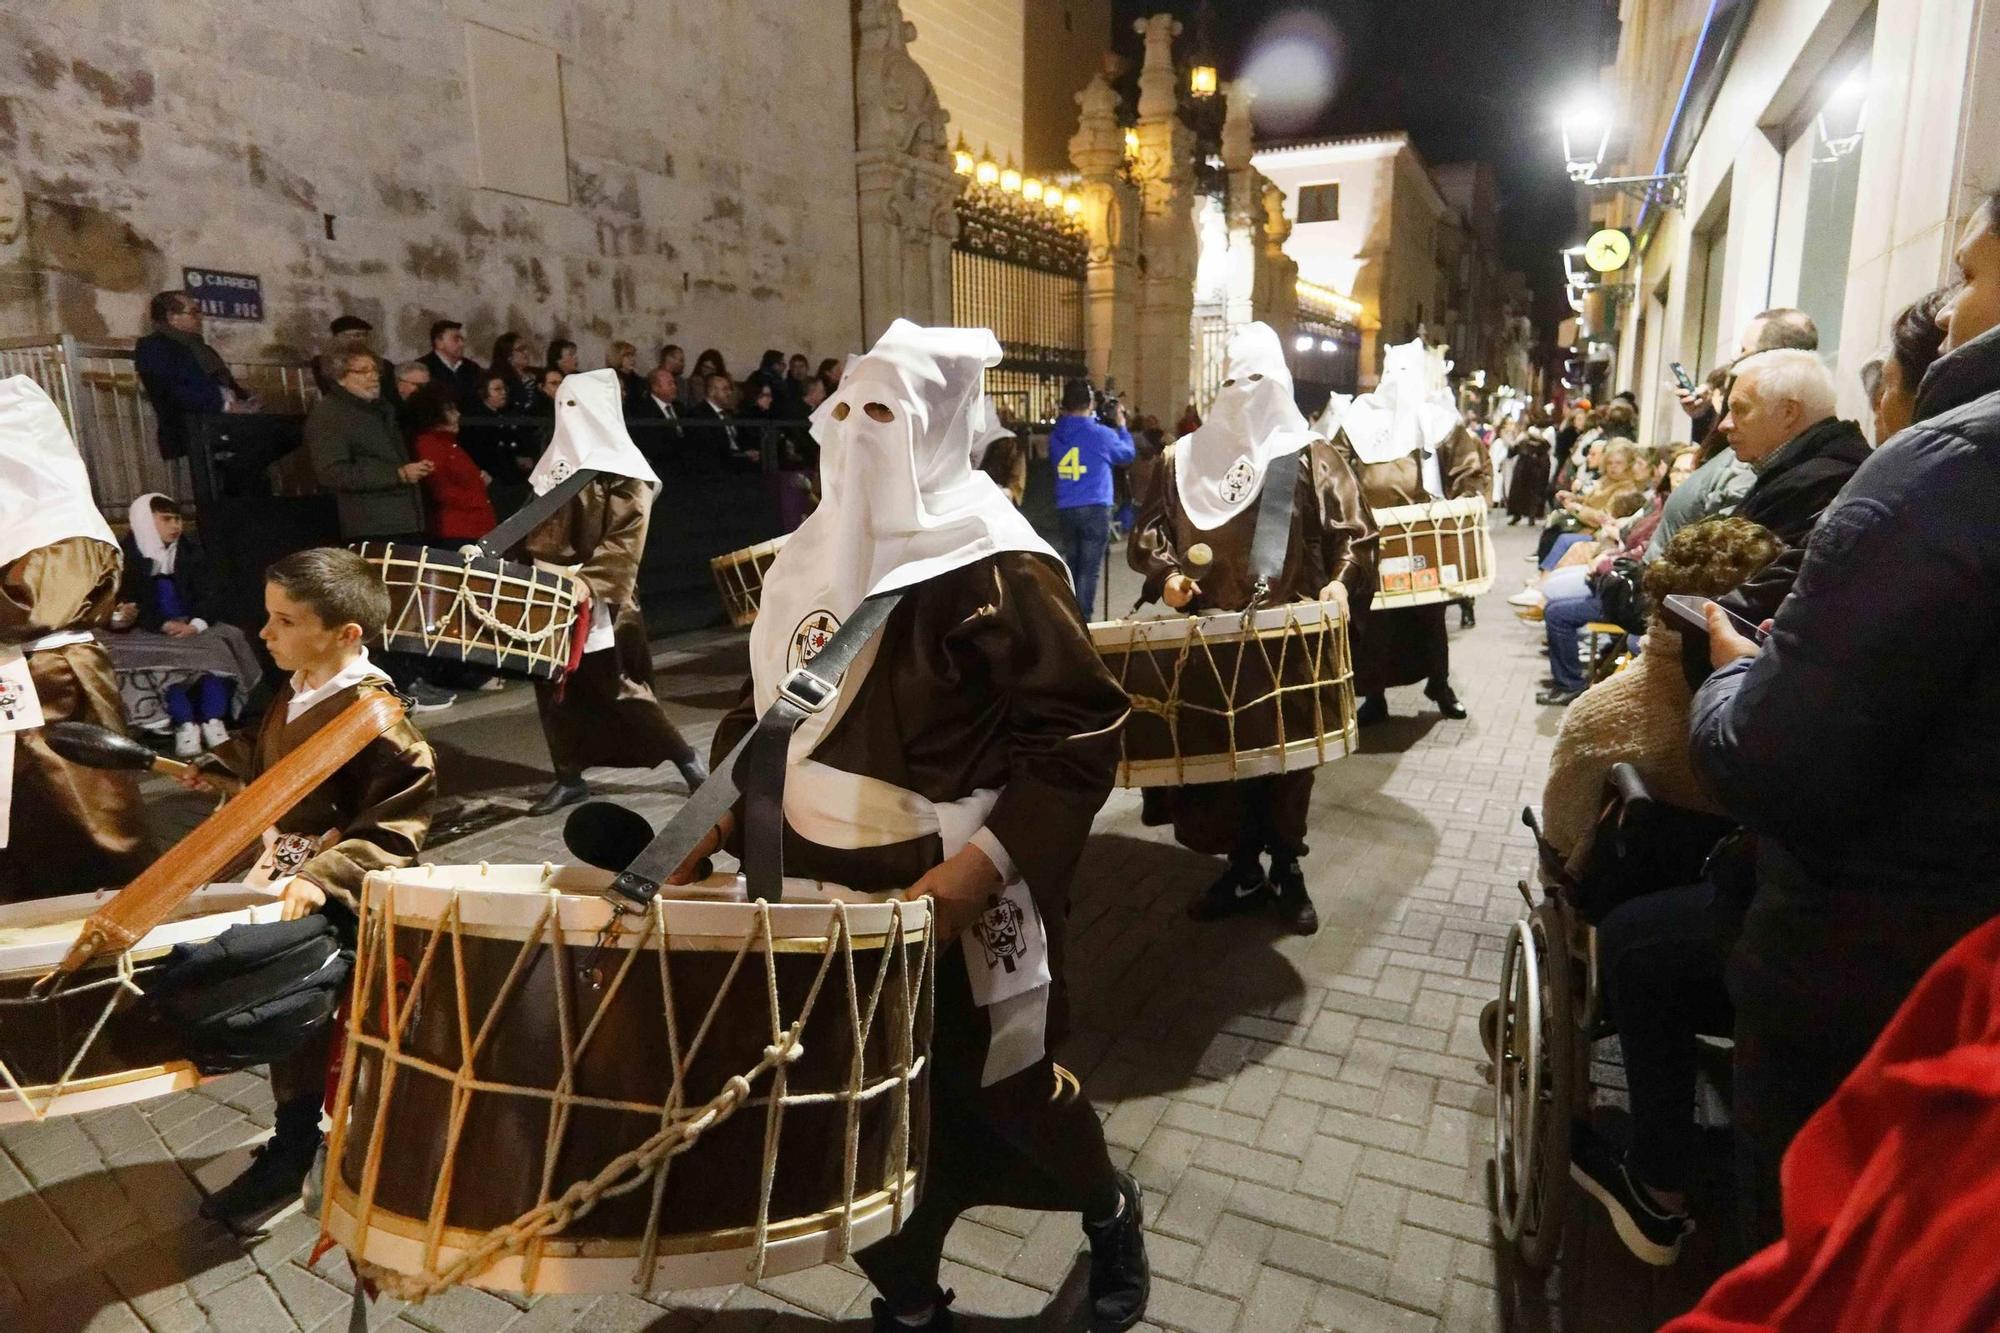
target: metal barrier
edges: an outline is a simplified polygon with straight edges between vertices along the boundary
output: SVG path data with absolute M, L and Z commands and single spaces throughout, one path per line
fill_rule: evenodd
M 133 365 L 133 340 L 83 340 L 70 335 L 35 335 L 0 339 L 0 376 L 26 374 L 48 393 L 61 412 L 85 463 L 98 505 L 106 514 L 121 517 L 132 500 L 153 490 L 188 499 L 192 493 L 192 478 L 187 460 L 164 460 L 157 448 L 157 420 Z M 306 367 L 279 363 L 229 363 L 239 383 L 259 399 L 265 411 L 284 414 L 303 413 L 319 395 Z

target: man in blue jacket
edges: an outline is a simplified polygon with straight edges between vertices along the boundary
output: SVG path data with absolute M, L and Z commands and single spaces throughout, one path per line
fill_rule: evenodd
M 1926 970 L 1959 939 L 2000 911 L 2000 661 L 1992 609 L 2000 600 L 2000 195 L 1983 204 L 1957 249 L 1963 283 L 1939 314 L 1946 350 L 1921 381 L 1914 423 L 1868 457 L 1813 530 L 1796 582 L 1761 649 L 1710 608 L 1710 657 L 1716 669 L 1695 698 L 1690 752 L 1698 775 L 1723 808 L 1758 836 L 1757 883 L 1727 975 L 1736 1013 L 1734 1102 L 1753 1242 L 1761 1244 L 1778 1234 L 1778 1165 L 1792 1137 L 1857 1064 Z
M 153 331 L 137 340 L 134 350 L 134 367 L 153 406 L 158 423 L 158 447 L 164 460 L 185 457 L 188 445 L 188 416 L 248 409 L 249 396 L 237 382 L 217 351 L 201 337 L 202 320 L 197 302 L 184 291 L 168 291 L 155 294 L 148 307 Z
M 1060 534 L 1058 550 L 1069 567 L 1078 601 L 1087 621 L 1094 615 L 1098 581 L 1109 542 L 1113 495 L 1113 468 L 1129 464 L 1135 459 L 1135 446 L 1127 426 L 1122 402 L 1114 409 L 1115 429 L 1093 418 L 1094 393 L 1086 380 L 1070 380 L 1064 387 L 1061 415 L 1050 436 L 1050 457 L 1055 469 L 1055 488 Z

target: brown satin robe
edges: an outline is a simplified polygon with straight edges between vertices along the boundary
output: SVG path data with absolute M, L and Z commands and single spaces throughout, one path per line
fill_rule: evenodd
M 636 581 L 645 545 L 653 496 L 649 484 L 632 478 L 606 477 L 596 480 L 523 539 L 519 549 L 526 557 L 561 566 L 576 566 L 594 601 L 608 603 L 615 611 L 613 646 L 583 656 L 580 666 L 559 684 L 535 683 L 538 709 L 557 778 L 576 781 L 589 766 L 651 768 L 663 762 L 684 762 L 695 754 L 658 701 L 645 624 L 636 593 Z
M 1425 681 L 1446 682 L 1450 671 L 1444 602 L 1429 605 L 1369 611 L 1356 617 L 1354 648 L 1357 694 L 1363 697 L 1379 695 L 1389 687 Z M 1430 502 L 1423 482 L 1420 452 L 1378 464 L 1361 464 L 1343 433 L 1338 445 L 1355 466 L 1367 505 L 1373 510 Z M 1439 449 L 1439 468 L 1448 499 L 1490 494 L 1490 464 L 1476 437 L 1461 427 Z
M 1347 454 L 1316 438 L 1305 448 L 1307 466 L 1300 470 L 1292 511 L 1292 525 L 1283 572 L 1267 600 L 1271 605 L 1317 598 L 1321 589 L 1337 579 L 1348 589 L 1351 608 L 1363 607 L 1375 586 L 1376 529 Z M 1171 446 L 1161 457 L 1128 544 L 1128 563 L 1143 575 L 1146 600 L 1158 600 L 1169 576 L 1179 572 L 1195 580 L 1201 590 L 1188 612 L 1239 610 L 1248 606 L 1255 584 L 1252 555 L 1258 505 L 1253 503 L 1222 527 L 1213 531 L 1196 528 L 1182 508 L 1177 485 L 1178 449 Z M 1171 813 L 1179 842 L 1194 850 L 1214 855 L 1276 842 L 1295 855 L 1303 855 L 1314 772 L 1310 768 L 1233 782 L 1197 784 L 1148 793 L 1148 809 Z M 1208 543 L 1214 556 L 1205 568 L 1184 565 L 1184 553 L 1195 543 Z
M 330 917 L 349 934 L 366 873 L 413 865 L 430 828 L 436 791 L 436 761 L 432 747 L 407 716 L 294 806 L 277 824 L 278 831 L 319 837 L 337 829 L 339 836 L 306 862 L 297 873 L 327 892 Z M 247 783 L 271 769 L 361 696 L 386 690 L 380 682 L 365 682 L 336 692 L 290 722 L 285 717 L 294 692 L 289 680 L 277 690 L 256 731 L 242 730 L 196 761 L 198 768 L 222 770 Z
M 1118 759 L 1118 733 L 1127 712 L 1126 699 L 1091 644 L 1062 566 L 1042 555 L 1007 551 L 928 580 L 909 590 L 881 629 L 874 664 L 812 757 L 832 767 L 890 782 L 938 803 L 961 799 L 982 788 L 1002 792 L 985 825 L 1013 859 L 1046 925 L 1052 978 L 1046 1045 L 1051 1050 L 1066 1028 L 1063 938 L 1071 876 L 1096 814 L 1110 792 Z M 785 873 L 820 878 L 871 891 L 906 889 L 943 858 L 936 835 L 877 848 L 836 850 L 786 832 Z M 750 685 L 716 730 L 713 755 L 717 763 L 755 722 Z M 949 986 L 966 987 L 962 959 L 940 973 L 940 1006 Z M 985 1021 L 967 995 L 960 1016 L 978 1027 L 977 1050 L 983 1060 Z
M 0 903 L 86 892 L 129 882 L 150 860 L 140 797 L 130 773 L 88 768 L 60 759 L 48 748 L 40 730 L 16 732 L 10 843 L 0 850 Z M 107 623 L 116 602 L 122 560 L 118 546 L 77 536 L 32 550 L 0 569 L 0 643 L 22 644 L 58 631 L 97 628 Z M 124 727 L 114 672 L 104 647 L 87 642 L 30 654 L 29 669 L 46 721 L 83 721 L 123 733 Z

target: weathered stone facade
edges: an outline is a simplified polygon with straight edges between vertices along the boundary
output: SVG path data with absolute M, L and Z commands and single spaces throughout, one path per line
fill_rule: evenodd
M 319 345 L 330 317 L 346 310 L 371 318 L 387 352 L 421 351 L 428 322 L 442 314 L 464 319 L 478 356 L 503 329 L 578 339 L 588 366 L 612 338 L 720 347 L 735 365 L 769 344 L 833 355 L 862 339 L 855 140 L 854 22 L 849 0 L 718 6 L 610 0 L 262 0 L 254 6 L 204 0 L 143 4 L 0 0 L 0 177 L 18 180 L 25 200 L 19 237 L 0 227 L 0 336 L 59 331 L 124 337 L 143 331 L 145 298 L 193 264 L 261 275 L 267 314 L 263 323 L 210 322 L 211 336 L 232 359 L 292 358 Z M 466 24 L 476 20 L 559 52 L 571 202 L 557 204 L 480 188 L 467 85 Z

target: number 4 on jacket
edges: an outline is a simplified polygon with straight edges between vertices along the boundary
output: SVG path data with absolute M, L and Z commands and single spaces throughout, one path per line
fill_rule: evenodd
M 1063 479 L 1074 482 L 1081 479 L 1089 469 L 1080 459 L 1080 449 L 1073 445 L 1058 462 L 1057 475 Z

